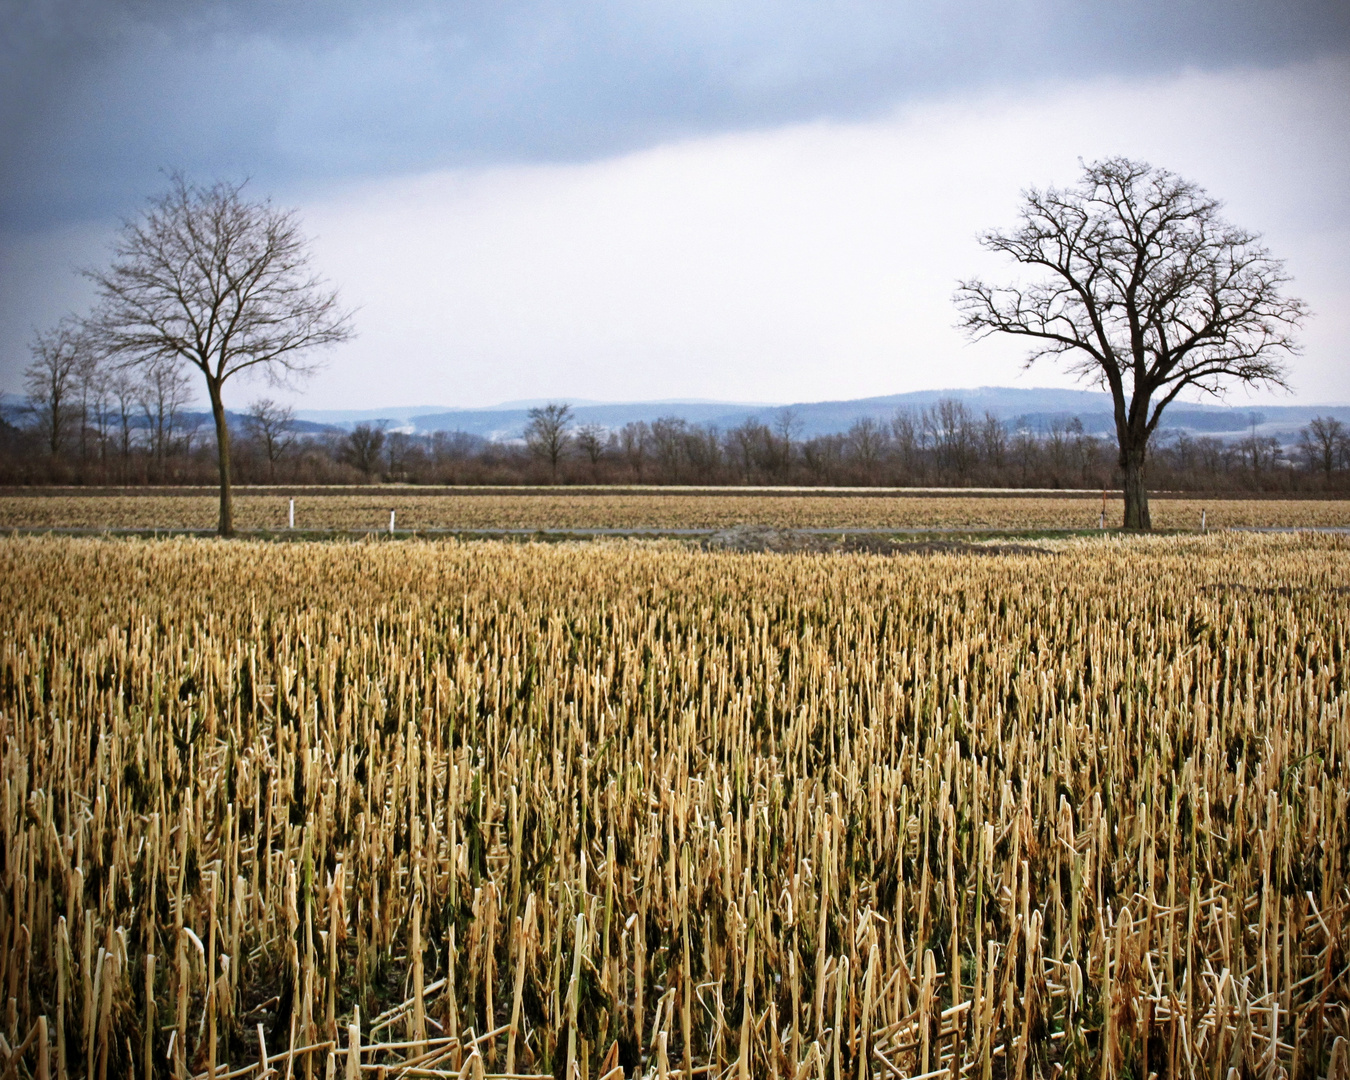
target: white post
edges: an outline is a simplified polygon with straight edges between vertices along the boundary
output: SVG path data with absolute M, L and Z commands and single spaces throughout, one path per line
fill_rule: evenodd
M 360 1080 L 360 1046 L 361 1040 L 359 1018 L 359 1005 L 353 1008 L 353 1017 L 351 1022 L 348 1026 L 348 1048 L 346 1080 Z
M 293 530 L 295 526 L 295 501 L 293 497 L 289 501 L 289 508 L 288 527 Z
M 1206 521 L 1206 509 L 1202 507 L 1201 528 L 1202 534 L 1207 532 Z
M 1105 511 L 1104 508 L 1101 512 L 1099 522 L 1099 529 L 1104 530 L 1105 526 Z
M 395 512 L 392 508 L 390 512 L 389 531 L 392 534 L 395 528 Z

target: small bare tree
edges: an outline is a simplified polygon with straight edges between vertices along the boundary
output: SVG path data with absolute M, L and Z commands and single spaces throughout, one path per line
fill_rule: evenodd
M 785 478 L 790 474 L 794 457 L 794 448 L 804 426 L 796 410 L 786 407 L 778 410 L 773 422 L 773 430 L 778 437 L 775 449 L 772 471 L 779 473 Z
M 346 340 L 352 335 L 350 315 L 340 307 L 336 293 L 311 270 L 307 244 L 294 213 L 277 209 L 268 201 L 246 202 L 241 185 L 224 182 L 201 188 L 174 174 L 167 193 L 154 199 L 140 218 L 124 225 L 109 269 L 85 272 L 100 294 L 100 304 L 88 322 L 103 349 L 126 364 L 151 364 L 172 357 L 193 365 L 204 378 L 215 424 L 220 482 L 219 534 L 233 535 L 229 431 L 223 398 L 224 385 L 241 371 L 262 373 L 278 386 L 316 369 L 312 350 Z
M 1321 471 L 1328 480 L 1331 476 L 1346 450 L 1348 435 L 1342 422 L 1331 416 L 1313 418 L 1307 426 L 1300 431 L 1299 448 L 1311 470 Z
M 1004 466 L 1007 455 L 1009 440 L 1007 426 L 992 412 L 986 411 L 978 433 L 980 455 L 987 466 L 1000 471 Z
M 359 423 L 343 439 L 340 450 L 340 459 L 355 467 L 369 480 L 373 473 L 379 468 L 381 456 L 386 440 L 386 433 L 383 424 Z
M 148 437 L 148 448 L 155 475 L 162 479 L 174 438 L 184 412 L 191 401 L 191 380 L 180 357 L 172 355 L 161 355 L 140 366 L 141 378 L 137 387 L 138 400 L 145 420 Z
M 51 331 L 37 333 L 31 348 L 33 359 L 23 374 L 29 403 L 52 460 L 60 455 L 76 417 L 76 397 L 78 392 L 82 365 L 89 352 L 87 339 L 76 322 L 66 319 Z
M 974 414 L 959 398 L 941 398 L 931 409 L 922 410 L 921 421 L 934 449 L 938 467 L 946 470 L 963 483 L 972 467 L 978 446 L 978 433 Z
M 1146 450 L 1165 408 L 1188 386 L 1219 396 L 1230 383 L 1286 386 L 1284 357 L 1296 350 L 1292 334 L 1307 313 L 1304 303 L 1281 294 L 1289 279 L 1255 234 L 1235 227 L 1220 217 L 1221 205 L 1197 185 L 1164 170 L 1122 157 L 1086 164 L 1080 185 L 1071 189 L 1028 190 L 1024 195 L 1020 226 L 1012 232 L 989 231 L 980 238 L 985 249 L 1007 255 L 1042 277 L 1029 282 L 997 287 L 975 278 L 961 283 L 955 298 L 962 315 L 961 325 L 973 339 L 1004 332 L 1037 341 L 1027 365 L 1044 356 L 1068 356 L 1071 371 L 1109 389 L 1113 398 L 1119 465 L 1124 478 L 1125 528 L 1151 528 L 1145 479 Z
M 912 411 L 905 409 L 897 409 L 892 418 L 890 425 L 890 436 L 898 464 L 905 482 L 913 483 L 916 477 L 921 475 L 924 465 L 923 456 L 923 429 L 920 420 Z
M 605 452 L 607 444 L 607 432 L 603 425 L 593 423 L 582 426 L 577 432 L 575 437 L 577 447 L 590 463 L 593 478 L 598 478 L 599 463 Z
M 119 456 L 121 461 L 122 479 L 126 482 L 131 455 L 133 420 L 139 398 L 140 389 L 138 381 L 132 371 L 121 369 L 110 373 L 108 389 L 111 400 L 114 405 L 118 431 Z
M 77 370 L 76 386 L 77 410 L 79 422 L 79 457 L 86 462 L 97 450 L 98 457 L 106 459 L 107 447 L 109 373 L 102 357 L 93 349 L 84 349 L 81 354 Z
M 618 438 L 620 451 L 639 483 L 643 480 L 644 468 L 650 447 L 650 427 L 646 422 L 641 420 L 628 422 L 619 432 Z
M 528 422 L 524 432 L 526 442 L 532 453 L 548 462 L 550 467 L 552 480 L 556 482 L 559 461 L 566 450 L 571 439 L 568 427 L 572 414 L 570 406 L 564 403 L 549 403 L 541 408 L 531 408 L 528 412 Z
M 268 462 L 268 482 L 275 481 L 275 465 L 294 443 L 295 438 L 293 429 L 295 420 L 293 408 L 267 398 L 259 398 L 250 404 L 246 413 L 245 422 L 251 435 L 261 445 Z
M 858 468 L 864 483 L 869 485 L 875 482 L 877 470 L 888 447 L 885 428 L 874 418 L 867 415 L 855 420 L 847 432 L 846 443 L 851 458 Z

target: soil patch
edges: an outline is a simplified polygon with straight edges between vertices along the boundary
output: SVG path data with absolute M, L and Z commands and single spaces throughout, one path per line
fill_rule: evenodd
M 1010 555 L 1049 555 L 1051 551 L 1032 545 L 1013 543 L 980 543 L 951 539 L 902 540 L 890 535 L 867 533 L 831 533 L 745 525 L 720 531 L 700 541 L 703 549 L 713 551 L 752 552 L 801 552 L 935 555 L 940 554 Z

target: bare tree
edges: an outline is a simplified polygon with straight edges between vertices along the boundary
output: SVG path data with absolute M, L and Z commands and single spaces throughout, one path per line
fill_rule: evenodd
M 528 422 L 524 432 L 527 445 L 533 454 L 549 462 L 552 480 L 556 482 L 559 461 L 565 452 L 570 441 L 568 427 L 572 414 L 570 406 L 565 403 L 549 403 L 541 408 L 531 408 L 528 412 Z
M 75 404 L 79 386 L 81 365 L 88 352 L 88 342 L 77 323 L 64 319 L 54 330 L 37 333 L 31 347 L 33 360 L 25 370 L 25 388 L 40 431 L 52 460 L 60 455 L 75 417 Z
M 786 407 L 778 410 L 773 422 L 773 429 L 778 438 L 778 444 L 774 456 L 773 469 L 785 478 L 790 474 L 794 455 L 794 445 L 802 430 L 803 423 L 796 410 Z
M 973 463 L 978 443 L 974 414 L 961 400 L 954 398 L 941 398 L 931 410 L 925 409 L 922 414 L 922 423 L 935 450 L 938 466 L 954 474 L 963 483 Z
M 1070 449 L 1078 477 L 1077 482 L 1080 486 L 1095 486 L 1099 481 L 1105 486 L 1110 469 L 1105 470 L 1106 476 L 1101 476 L 1101 446 L 1099 440 L 1086 430 L 1080 417 L 1074 416 L 1068 422 L 1067 429 L 1070 439 Z
M 650 427 L 646 422 L 641 420 L 628 422 L 619 432 L 619 446 L 624 458 L 632 469 L 636 478 L 640 482 L 643 478 L 645 462 L 650 445 Z
M 818 436 L 802 443 L 801 448 L 802 463 L 809 475 L 817 482 L 826 482 L 828 477 L 840 474 L 842 462 L 846 459 L 845 449 L 847 442 L 847 435 L 834 434 Z
M 131 453 L 133 419 L 139 397 L 139 384 L 133 373 L 125 368 L 110 373 L 108 389 L 112 401 L 115 405 L 118 428 L 120 459 L 122 463 L 123 480 L 125 481 Z
M 1026 425 L 1025 418 L 1021 418 L 1017 425 L 1013 441 L 1013 451 L 1020 475 L 1020 486 L 1027 487 L 1034 468 L 1040 457 L 1040 445 L 1035 433 Z
M 1169 448 L 1171 461 L 1176 469 L 1183 472 L 1188 471 L 1193 468 L 1196 457 L 1194 441 L 1190 435 L 1184 430 L 1179 430 L 1172 433 L 1172 442 Z
M 1249 418 L 1249 431 L 1247 436 L 1236 444 L 1235 448 L 1242 460 L 1251 471 L 1253 480 L 1259 483 L 1261 476 L 1275 466 L 1283 456 L 1283 449 L 1278 439 L 1273 436 L 1264 436 L 1259 433 L 1259 427 L 1265 418 L 1259 413 L 1250 413 Z
M 179 439 L 176 449 L 186 460 L 191 458 L 194 441 L 205 426 L 204 417 L 201 413 L 188 411 L 182 413 L 180 422 L 177 427 Z
M 668 483 L 677 483 L 681 481 L 682 466 L 684 462 L 689 425 L 685 418 L 677 416 L 663 416 L 653 420 L 651 424 L 651 445 L 663 480 Z
M 83 349 L 76 370 L 76 394 L 79 425 L 79 456 L 82 461 L 87 461 L 91 455 L 91 449 L 96 448 L 100 457 L 106 458 L 108 413 L 107 409 L 109 382 L 107 366 L 100 355 L 92 349 Z
M 727 439 L 729 455 L 738 463 L 744 483 L 750 483 L 767 460 L 772 458 L 772 431 L 757 417 L 747 417 L 743 422 L 728 432 Z
M 986 411 L 979 429 L 980 454 L 987 466 L 995 470 L 1001 470 L 1004 466 L 1008 448 L 1008 431 L 1006 425 L 991 412 Z
M 269 201 L 247 202 L 240 184 L 221 182 L 202 188 L 174 174 L 167 193 L 152 200 L 140 219 L 125 223 L 108 270 L 85 272 L 97 287 L 101 302 L 89 321 L 103 347 L 126 364 L 149 364 L 172 357 L 194 365 L 204 376 L 216 430 L 220 484 L 219 533 L 233 535 L 229 429 L 222 395 L 226 382 L 240 372 L 261 372 L 277 385 L 315 370 L 312 349 L 348 340 L 352 333 L 350 315 L 340 307 L 336 293 L 311 270 L 307 245 L 294 212 L 277 209 Z
M 890 427 L 891 439 L 904 482 L 912 482 L 923 466 L 922 454 L 923 442 L 922 427 L 911 410 L 897 409 L 891 420 Z
M 137 387 L 137 396 L 147 427 L 150 458 L 156 473 L 162 477 L 181 415 L 191 400 L 190 378 L 180 357 L 166 354 L 158 356 L 141 366 L 141 378 Z
M 851 458 L 857 465 L 864 483 L 870 485 L 875 481 L 876 473 L 887 447 L 886 431 L 874 417 L 864 416 L 855 420 L 847 432 L 846 443 Z
M 716 476 L 722 465 L 724 456 L 721 435 L 717 425 L 702 425 L 694 424 L 689 427 L 683 438 L 684 456 L 690 466 L 694 479 L 701 482 L 707 482 Z
M 605 452 L 607 441 L 607 432 L 603 425 L 593 423 L 582 426 L 577 432 L 575 438 L 577 447 L 590 463 L 593 478 L 598 477 L 599 463 Z
M 1227 449 L 1223 441 L 1215 436 L 1201 436 L 1196 439 L 1194 445 L 1195 452 L 1201 469 L 1212 478 L 1221 472 L 1224 467 Z
M 1308 464 L 1309 470 L 1320 470 L 1328 480 L 1336 468 L 1347 439 L 1347 434 L 1342 422 L 1331 416 L 1313 418 L 1307 426 L 1300 431 L 1299 448 Z
M 292 407 L 281 404 L 269 398 L 258 398 L 249 405 L 244 421 L 253 438 L 261 445 L 268 462 L 268 482 L 275 481 L 275 465 L 294 443 L 294 411 Z
M 339 458 L 355 467 L 369 479 L 380 463 L 381 453 L 386 441 L 386 434 L 382 424 L 361 423 L 356 425 L 353 429 L 343 440 Z
M 416 472 L 420 461 L 425 457 L 422 441 L 413 434 L 406 431 L 395 430 L 388 433 L 384 449 L 388 471 L 386 475 L 387 480 L 400 483 L 407 482 L 412 474 Z
M 1057 418 L 1051 420 L 1041 440 L 1042 455 L 1049 469 L 1053 487 L 1064 487 L 1070 466 L 1070 452 L 1072 433 L 1068 425 L 1064 420 Z
M 1231 383 L 1286 386 L 1284 357 L 1296 349 L 1292 334 L 1308 312 L 1302 301 L 1281 295 L 1289 277 L 1253 233 L 1234 227 L 1220 216 L 1221 205 L 1196 184 L 1142 162 L 1115 157 L 1087 165 L 1077 188 L 1025 191 L 1020 225 L 1014 232 L 989 231 L 979 239 L 987 250 L 1008 255 L 1044 278 L 1023 284 L 995 286 L 975 278 L 961 283 L 955 298 L 967 333 L 975 339 L 999 332 L 1032 338 L 1038 343 L 1026 364 L 1044 356 L 1068 356 L 1071 371 L 1109 389 L 1113 396 L 1119 467 L 1123 472 L 1126 528 L 1151 528 L 1145 479 L 1147 447 L 1166 406 L 1189 386 L 1218 396 Z
M 442 483 L 454 484 L 460 482 L 461 471 L 487 446 L 487 441 L 481 437 L 461 431 L 436 431 L 430 437 L 430 454 Z

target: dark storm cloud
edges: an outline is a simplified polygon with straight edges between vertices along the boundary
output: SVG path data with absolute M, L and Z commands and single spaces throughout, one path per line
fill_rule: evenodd
M 587 159 L 683 136 L 811 119 L 865 117 L 913 95 L 1037 78 L 1159 72 L 1178 68 L 1281 63 L 1350 48 L 1350 4 L 1306 0 L 1215 4 L 1209 0 L 1024 0 L 971 3 L 787 0 L 781 2 L 431 3 L 424 0 L 225 0 L 211 3 L 0 0 L 6 35 L 0 46 L 0 226 L 32 228 L 129 209 L 158 184 L 161 168 L 183 168 L 195 175 L 254 175 L 264 187 L 462 164 Z

